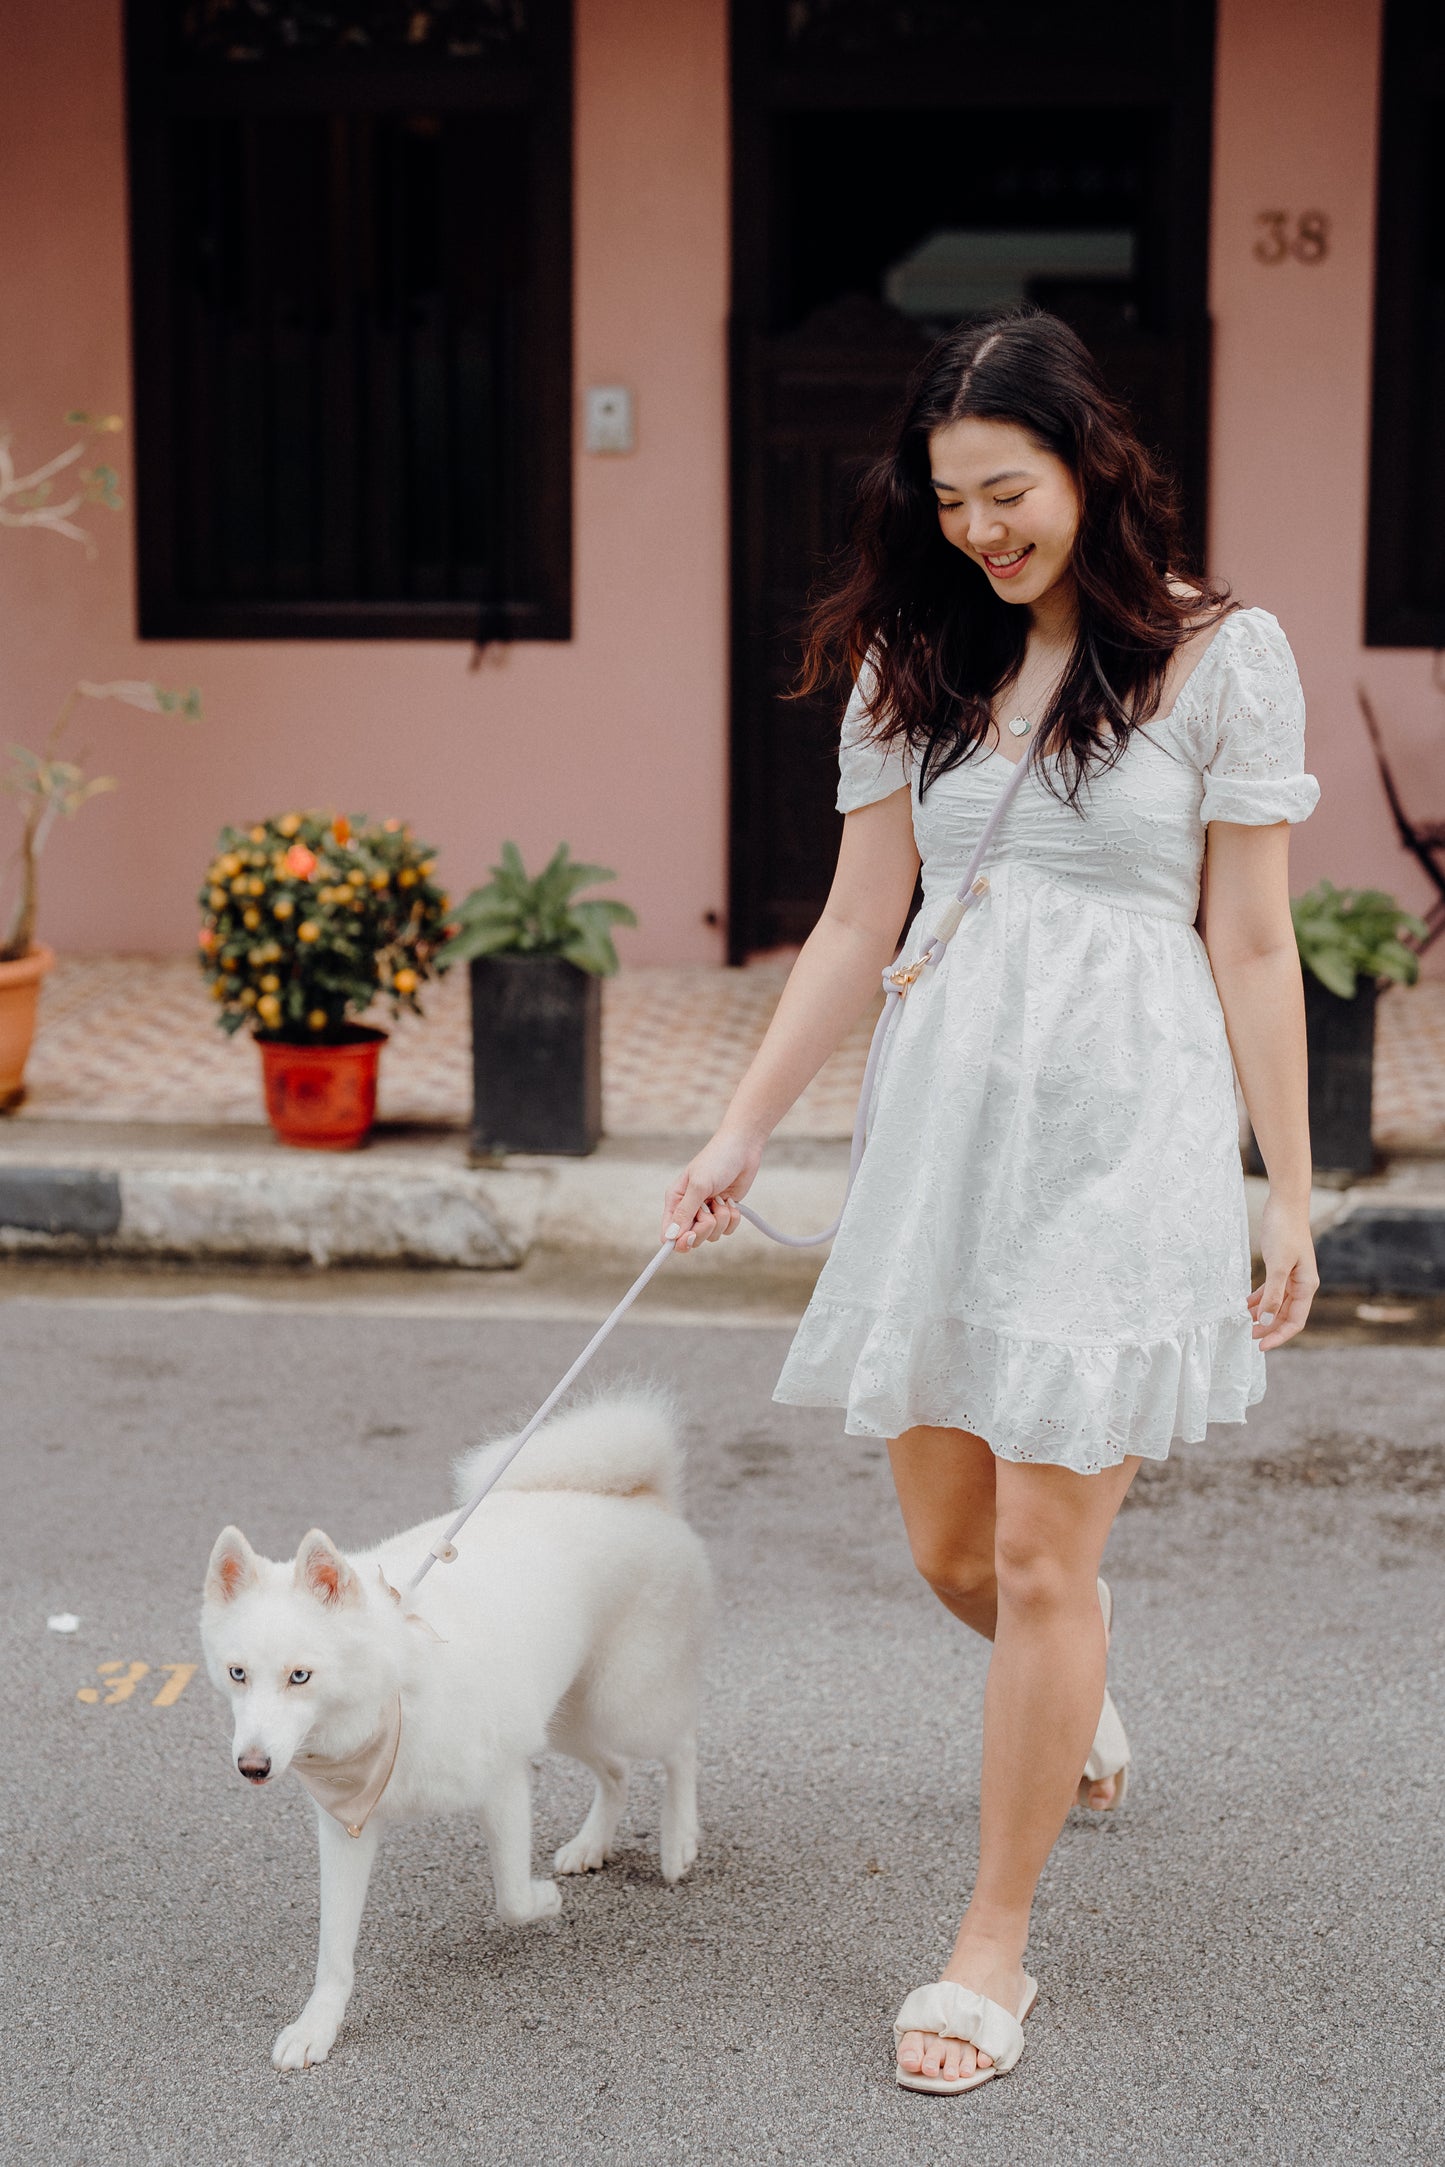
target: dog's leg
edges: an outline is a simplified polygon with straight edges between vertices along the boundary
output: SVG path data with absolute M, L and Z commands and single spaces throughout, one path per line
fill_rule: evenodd
M 554 1881 L 531 1877 L 532 1813 L 530 1770 L 525 1763 L 499 1770 L 480 1813 L 488 1844 L 498 1913 L 510 1924 L 521 1924 L 556 1914 L 561 1908 L 561 1895 Z
M 577 1754 L 593 1772 L 597 1782 L 591 1807 L 576 1836 L 557 1850 L 554 1860 L 555 1871 L 566 1876 L 602 1868 L 612 1856 L 619 1821 L 627 1797 L 628 1763 L 608 1754 Z
M 674 1883 L 684 1875 L 697 1856 L 699 1835 L 696 1791 L 697 1757 L 695 1733 L 690 1733 L 664 1761 L 665 1781 L 661 1815 L 660 1860 L 664 1881 Z
M 296 2069 L 324 2061 L 340 2028 L 353 1987 L 355 1947 L 379 1837 L 373 1824 L 366 1827 L 359 1838 L 352 1838 L 330 1815 L 317 1810 L 320 1875 L 320 1933 L 315 1985 L 310 1998 L 297 2020 L 279 2033 L 271 2057 L 278 2068 Z

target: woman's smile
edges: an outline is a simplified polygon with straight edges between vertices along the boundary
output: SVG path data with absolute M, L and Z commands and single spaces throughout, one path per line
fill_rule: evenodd
M 1014 576 L 1033 551 L 1036 545 L 1030 544 L 1004 556 L 994 556 L 982 552 L 982 561 L 995 578 L 1008 578 Z

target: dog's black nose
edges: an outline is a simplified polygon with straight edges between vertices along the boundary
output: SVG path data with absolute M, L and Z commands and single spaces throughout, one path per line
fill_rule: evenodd
M 237 1765 L 240 1773 L 252 1782 L 258 1784 L 268 1780 L 271 1768 L 270 1757 L 252 1753 L 245 1753 L 238 1756 Z

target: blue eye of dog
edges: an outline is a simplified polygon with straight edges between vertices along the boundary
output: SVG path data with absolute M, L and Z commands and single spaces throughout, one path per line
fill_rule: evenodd
M 238 1665 L 234 1665 L 229 1668 L 228 1674 L 231 1681 L 240 1684 L 245 1683 L 246 1673 L 243 1667 Z
M 309 1681 L 312 1675 L 311 1671 L 303 1668 L 297 1668 L 292 1671 L 289 1677 L 288 1684 L 295 1686 L 303 1685 Z

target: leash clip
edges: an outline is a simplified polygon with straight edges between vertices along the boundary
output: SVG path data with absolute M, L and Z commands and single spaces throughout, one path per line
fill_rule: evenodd
M 883 975 L 885 987 L 889 987 L 903 997 L 921 974 L 926 964 L 927 956 L 920 956 L 905 964 L 896 964 L 884 970 Z
M 964 894 L 954 897 L 947 906 L 936 930 L 923 952 L 907 963 L 899 963 L 885 969 L 883 973 L 884 986 L 904 997 L 926 968 L 937 963 L 944 949 L 957 930 L 971 903 L 989 892 L 990 883 L 986 875 L 979 874 Z

